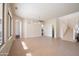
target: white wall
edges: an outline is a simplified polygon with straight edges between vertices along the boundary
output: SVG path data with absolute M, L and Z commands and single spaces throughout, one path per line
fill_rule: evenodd
M 37 22 L 37 23 L 31 21 L 23 20 L 23 32 L 24 36 L 23 34 L 24 38 L 33 37 L 37 37 L 41 36 L 41 24 Z
M 56 19 L 49 19 L 51 20 L 46 20 L 44 26 L 44 36 L 52 37 L 52 27 L 54 27 L 54 36 L 56 39 Z
M 75 41 L 75 37 L 73 36 L 75 36 L 74 31 L 75 33 L 74 29 L 75 31 L 75 27 L 78 22 L 79 18 L 79 12 L 75 13 L 61 17 L 59 18 L 60 20 L 60 37 L 64 40 L 71 41 Z M 65 38 L 64 35 L 65 32 L 67 28 L 67 24 L 68 25 L 72 28 L 72 31 L 68 37 L 69 38 L 71 39 L 69 39 Z M 67 33 L 67 35 L 68 35 L 68 34 Z
M 44 36 L 47 36 L 52 37 L 52 24 L 45 24 L 44 27 Z
M 41 36 L 41 24 L 35 23 L 36 24 L 32 23 L 31 24 L 27 24 L 27 37 L 37 37 Z
M 18 20 L 16 20 L 16 28 L 14 29 L 16 29 L 15 33 L 17 34 L 15 35 L 20 35 L 20 21 Z
M 74 35 L 75 36 L 74 32 L 76 24 L 78 24 L 79 22 L 79 12 L 75 12 L 77 13 L 70 14 L 59 18 L 47 20 L 46 21 L 44 25 L 44 35 L 50 37 L 52 36 L 52 29 L 51 31 L 52 27 L 52 24 L 54 26 L 54 30 L 55 38 L 58 38 L 59 37 L 63 39 L 64 40 L 71 41 L 75 41 Z M 68 35 L 69 33 L 65 35 L 67 35 L 68 36 L 64 37 L 64 34 L 66 31 L 68 25 L 72 30 L 71 33 L 69 30 L 70 33 L 70 35 Z
M 23 20 L 22 24 L 23 22 L 23 27 L 22 25 L 23 29 L 22 28 L 23 31 L 23 38 L 27 38 L 27 20 Z

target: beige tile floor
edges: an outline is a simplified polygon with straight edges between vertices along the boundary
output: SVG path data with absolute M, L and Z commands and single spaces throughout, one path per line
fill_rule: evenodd
M 60 39 L 56 39 L 45 37 L 35 37 L 37 38 L 32 38 L 22 39 L 18 39 L 14 40 L 13 46 L 12 47 L 9 53 L 9 56 L 28 56 L 26 55 L 31 56 L 79 56 L 79 44 L 77 41 L 76 43 L 74 42 L 64 41 Z

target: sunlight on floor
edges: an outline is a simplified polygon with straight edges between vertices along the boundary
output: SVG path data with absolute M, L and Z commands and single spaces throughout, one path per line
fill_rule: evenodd
M 23 40 L 22 42 L 21 40 L 21 43 L 23 47 L 24 51 L 25 50 L 29 49 Z M 30 53 L 26 53 L 26 56 L 32 56 L 32 54 Z
M 26 53 L 26 56 L 32 56 L 32 54 L 30 53 Z
M 27 50 L 28 48 L 24 42 L 22 41 L 21 40 L 22 47 L 23 45 L 24 50 Z

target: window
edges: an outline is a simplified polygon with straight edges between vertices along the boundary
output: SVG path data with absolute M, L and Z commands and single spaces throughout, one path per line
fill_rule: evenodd
M 9 11 L 8 13 L 8 39 L 12 34 L 12 19 Z
M 4 4 L 0 3 L 0 47 L 4 42 Z

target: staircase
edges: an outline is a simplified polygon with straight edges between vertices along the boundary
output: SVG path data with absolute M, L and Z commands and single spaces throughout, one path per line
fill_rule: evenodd
M 67 28 L 65 32 L 63 38 L 64 36 L 64 40 L 72 41 L 73 39 L 73 28 L 68 26 L 67 27 Z

